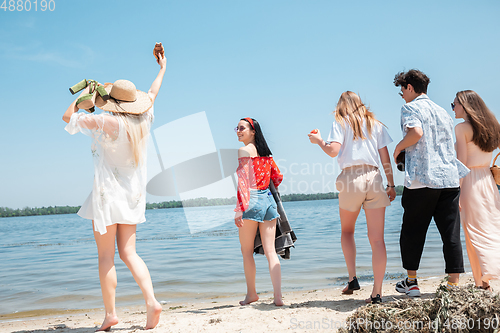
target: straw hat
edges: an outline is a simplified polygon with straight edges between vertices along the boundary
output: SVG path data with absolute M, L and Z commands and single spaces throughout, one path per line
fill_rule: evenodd
M 105 111 L 120 113 L 137 114 L 141 114 L 149 110 L 152 106 L 152 101 L 148 94 L 142 91 L 136 89 L 135 85 L 131 81 L 125 80 L 118 80 L 113 83 L 105 83 L 104 87 L 111 97 L 106 102 L 99 96 L 97 96 L 95 103 L 97 107 Z

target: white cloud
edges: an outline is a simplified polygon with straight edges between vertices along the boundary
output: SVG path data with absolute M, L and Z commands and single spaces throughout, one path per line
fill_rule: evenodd
M 64 54 L 58 50 L 48 48 L 38 41 L 34 43 L 27 43 L 26 46 L 21 46 L 8 43 L 3 43 L 0 46 L 0 55 L 3 57 L 23 61 L 27 61 L 51 64 L 64 67 L 75 68 L 81 67 L 84 63 L 92 62 L 95 57 L 95 52 L 88 46 L 80 44 L 76 44 L 60 47 L 59 49 L 67 50 Z

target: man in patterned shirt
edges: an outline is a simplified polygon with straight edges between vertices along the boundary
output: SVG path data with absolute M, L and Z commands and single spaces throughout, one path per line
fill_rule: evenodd
M 401 109 L 401 127 L 404 137 L 397 145 L 394 152 L 394 159 L 404 150 L 405 154 L 405 176 L 402 203 L 404 211 L 400 240 L 400 246 L 403 265 L 409 275 L 406 279 L 396 284 L 396 290 L 413 297 L 421 296 L 416 277 L 420 262 L 430 221 L 433 217 L 443 242 L 443 252 L 446 265 L 445 272 L 449 274 L 448 287 L 458 286 L 459 274 L 464 272 L 462 249 L 460 237 L 459 197 L 460 193 L 459 179 L 467 174 L 468 169 L 456 159 L 453 140 L 453 121 L 446 111 L 429 99 L 426 93 L 430 79 L 419 70 L 412 69 L 406 72 L 399 73 L 395 76 L 394 83 L 396 87 L 401 87 L 401 95 L 406 103 Z

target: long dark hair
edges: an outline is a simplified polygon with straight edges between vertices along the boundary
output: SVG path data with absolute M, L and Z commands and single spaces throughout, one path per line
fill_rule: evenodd
M 245 121 L 249 123 L 251 128 L 255 131 L 255 144 L 257 151 L 258 155 L 262 157 L 264 156 L 268 156 L 272 155 L 272 153 L 267 144 L 262 132 L 260 125 L 255 119 L 251 118 L 249 118 L 253 121 L 251 123 L 248 119 L 242 118 L 241 120 Z
M 500 140 L 500 125 L 495 116 L 489 109 L 481 97 L 475 92 L 471 90 L 457 92 L 456 97 L 467 115 L 467 119 L 473 128 L 473 136 L 472 140 L 482 151 L 491 152 L 499 146 Z

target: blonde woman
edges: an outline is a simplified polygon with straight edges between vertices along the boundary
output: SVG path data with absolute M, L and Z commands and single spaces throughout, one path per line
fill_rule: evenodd
M 75 99 L 63 115 L 63 120 L 68 124 L 65 129 L 71 134 L 81 132 L 91 137 L 93 141 L 91 149 L 94 161 L 94 177 L 93 190 L 77 214 L 81 217 L 92 220 L 95 240 L 97 245 L 101 288 L 105 309 L 105 318 L 98 331 L 107 331 L 119 322 L 115 307 L 115 293 L 117 281 L 114 259 L 116 242 L 120 257 L 131 271 L 143 294 L 147 309 L 146 329 L 152 329 L 158 324 L 162 307 L 155 297 L 151 279 L 146 263 L 136 254 L 136 225 L 145 221 L 146 153 L 147 139 L 153 119 L 153 104 L 161 86 L 166 67 L 166 58 L 161 55 L 158 59 L 160 70 L 148 93 L 137 90 L 132 82 L 125 80 L 120 80 L 104 86 L 111 97 L 107 102 L 97 96 L 96 106 L 108 112 L 98 114 L 79 112 Z M 88 87 L 82 93 L 88 93 Z
M 460 214 L 466 242 L 466 247 L 476 287 L 491 291 L 489 280 L 500 278 L 500 195 L 489 168 L 492 156 L 492 151 L 500 146 L 500 124 L 479 95 L 471 90 L 458 92 L 451 107 L 455 113 L 455 118 L 465 121 L 455 126 L 457 158 L 471 170 L 462 180 L 461 185 L 460 205 L 461 209 Z
M 342 170 L 336 181 L 336 186 L 339 193 L 339 211 L 341 223 L 341 242 L 349 277 L 349 282 L 342 292 L 346 294 L 352 294 L 354 290 L 360 290 L 359 282 L 356 277 L 356 249 L 354 237 L 355 223 L 361 208 L 364 208 L 367 222 L 368 236 L 372 250 L 372 265 L 374 277 L 374 283 L 371 295 L 365 302 L 374 304 L 381 303 L 382 286 L 387 260 L 384 238 L 385 209 L 396 196 L 391 163 L 387 146 L 392 140 L 383 125 L 374 116 L 362 102 L 358 95 L 348 90 L 340 96 L 335 112 L 335 118 L 328 139 L 324 142 L 318 129 L 309 134 L 310 143 L 318 144 L 327 155 L 338 158 L 339 165 Z M 385 190 L 379 168 L 379 160 L 381 160 L 388 183 Z

